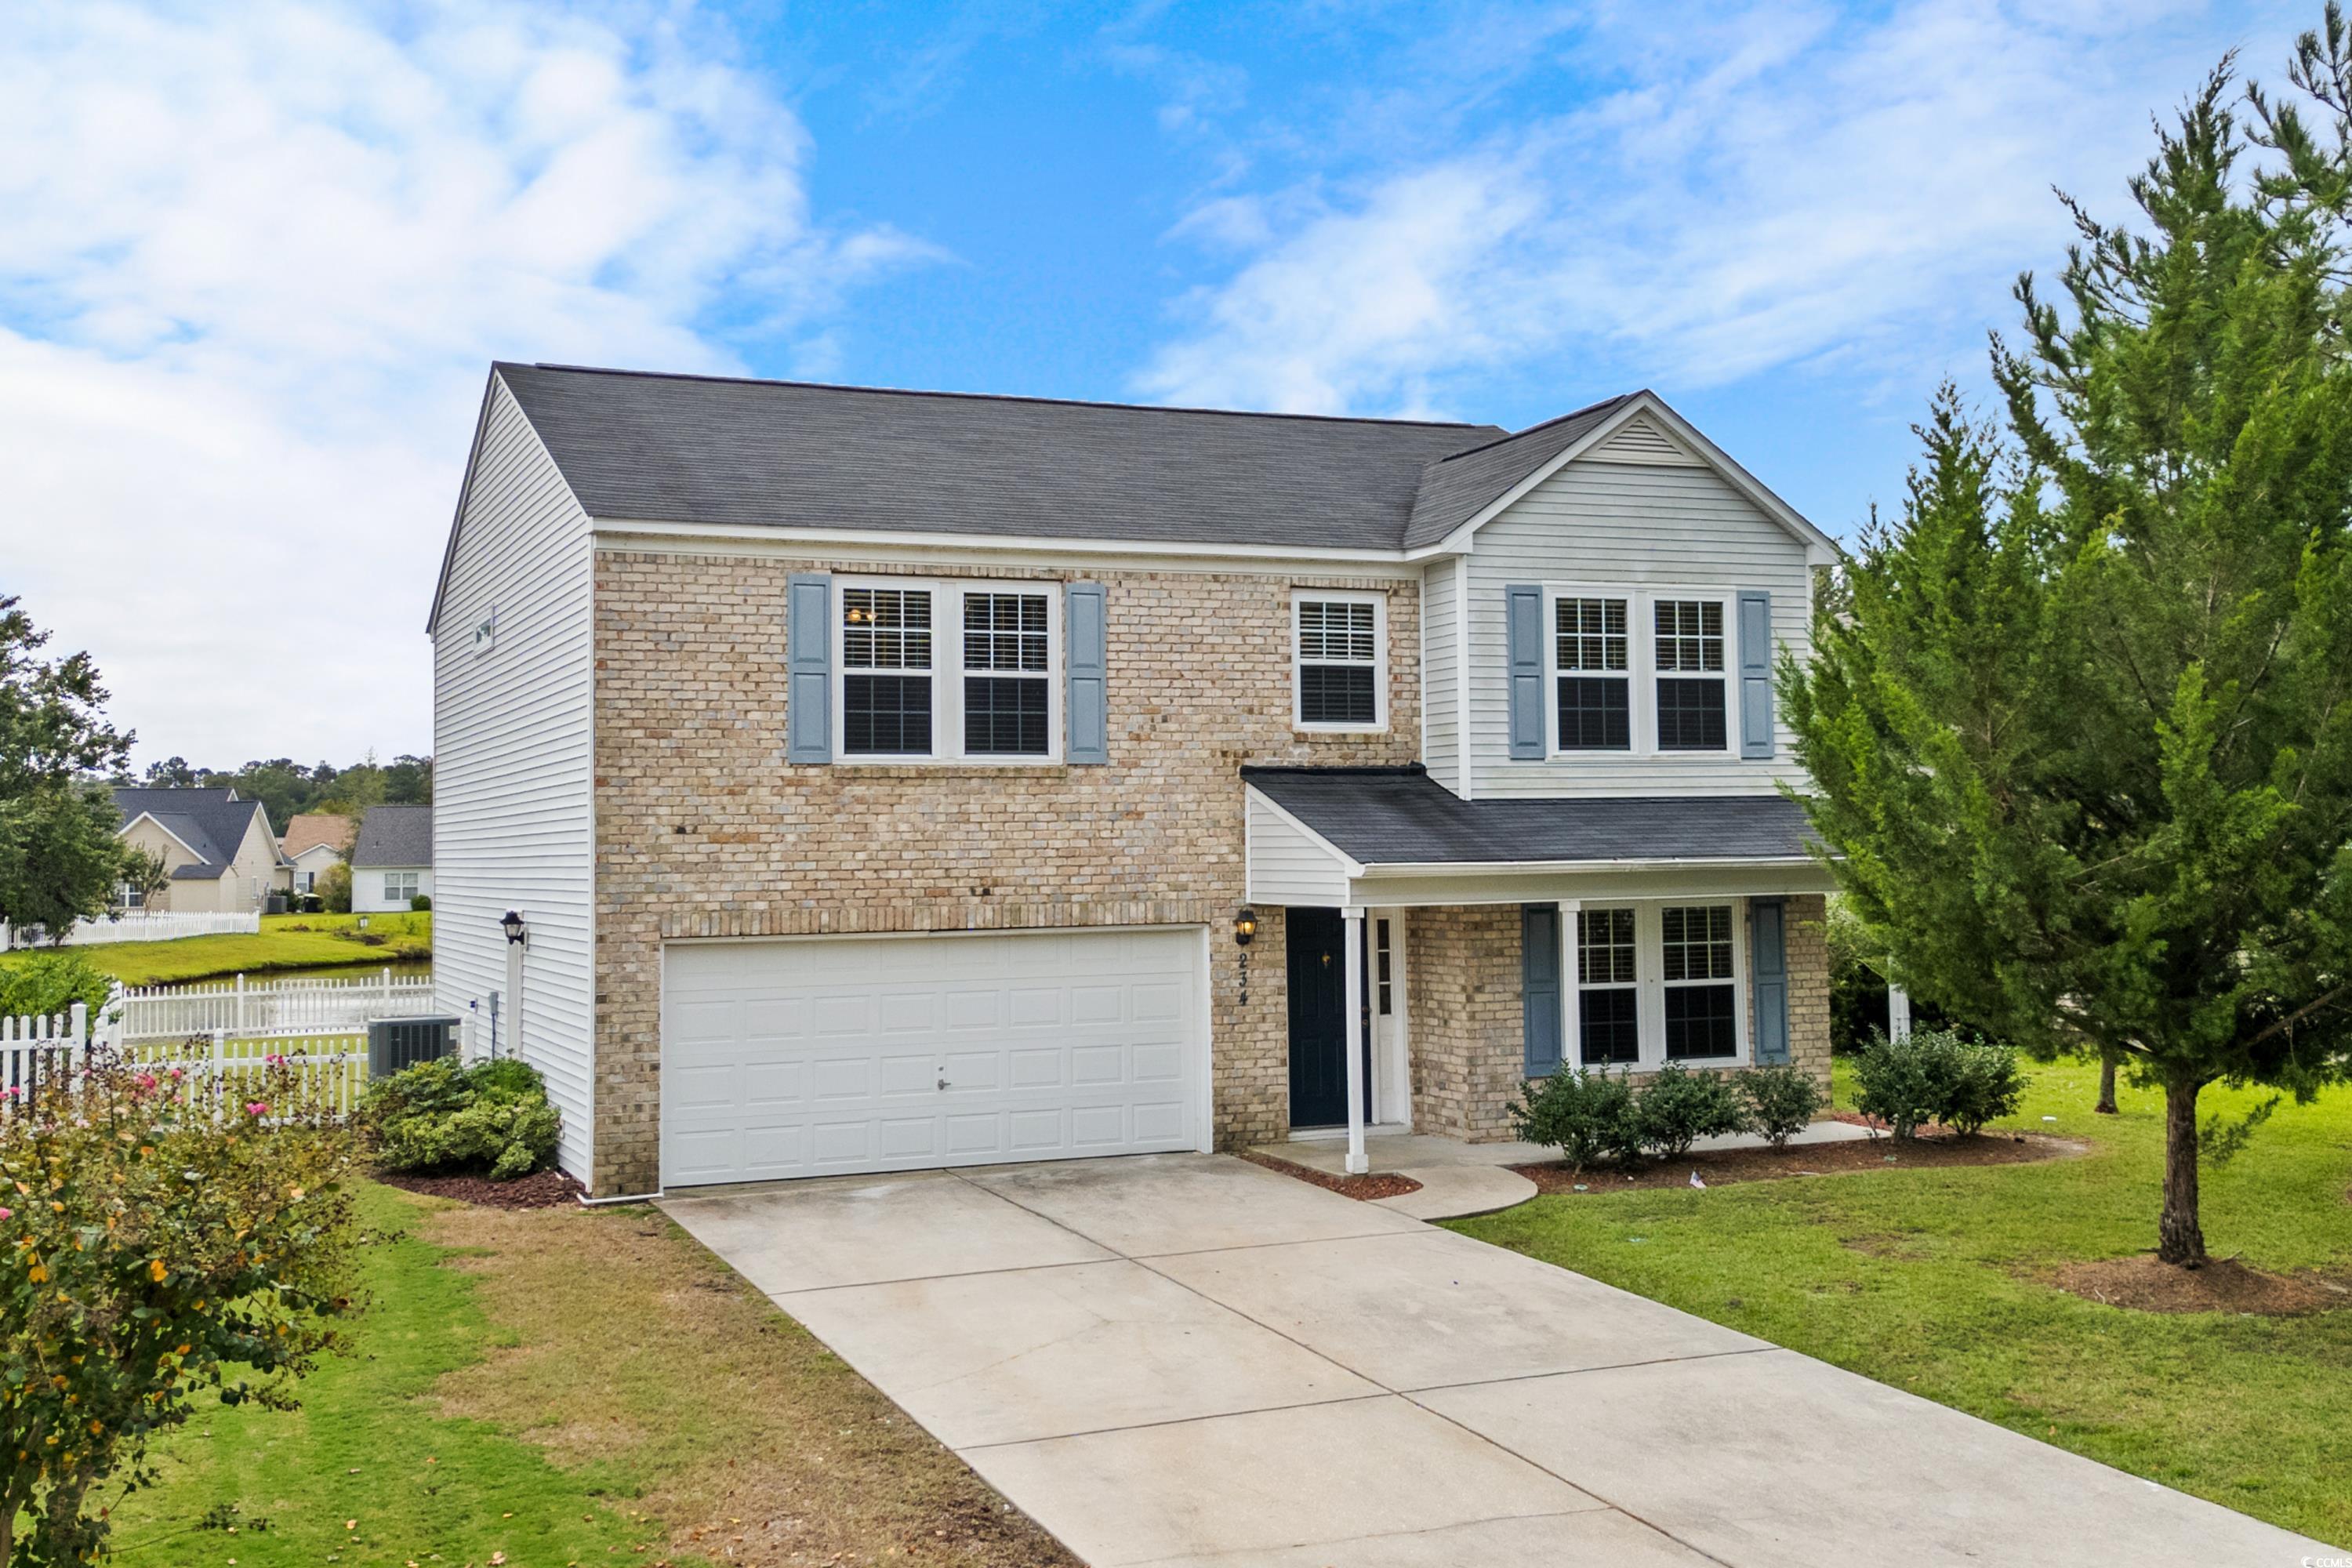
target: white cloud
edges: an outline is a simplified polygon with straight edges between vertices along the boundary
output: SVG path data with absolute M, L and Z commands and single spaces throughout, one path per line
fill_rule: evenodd
M 888 229 L 835 230 L 808 213 L 803 129 L 762 85 L 725 61 L 725 41 L 661 11 L 598 17 L 510 0 L 380 8 L 353 0 L 152 7 L 59 0 L 14 8 L 0 45 L 0 443 L 9 454 L 0 513 L 0 580 L 65 647 L 91 648 L 145 757 L 175 752 L 218 765 L 279 752 L 307 759 L 428 748 L 430 693 L 422 626 L 487 362 L 492 356 L 725 371 L 739 368 L 707 329 L 767 331 L 804 362 L 830 353 L 824 318 L 858 281 L 929 253 Z
M 1171 401 L 1324 412 L 1444 409 L 1450 389 L 1486 375 L 1559 363 L 1577 377 L 1703 387 L 1808 361 L 1940 366 L 2012 319 L 2005 293 L 2015 271 L 2060 259 L 2067 231 L 2049 187 L 2063 184 L 2120 216 L 2123 181 L 2150 153 L 2148 114 L 2176 103 L 2227 47 L 2247 44 L 2249 66 L 2273 74 L 2310 7 L 2209 10 L 2199 5 L 1996 4 L 1990 0 L 1904 0 L 1860 16 L 1812 6 L 1601 7 L 1575 39 L 1524 59 L 1577 83 L 1578 107 L 1521 122 L 1462 150 L 1341 173 L 1321 168 L 1275 192 L 1221 191 L 1173 236 L 1245 250 L 1232 275 L 1178 301 L 1176 331 L 1137 379 L 1142 392 Z M 1422 71 L 1399 93 L 1425 94 L 1432 77 Z

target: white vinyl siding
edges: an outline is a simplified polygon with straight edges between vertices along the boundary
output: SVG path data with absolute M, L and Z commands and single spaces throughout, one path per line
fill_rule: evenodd
M 1253 904 L 1331 908 L 1349 904 L 1349 866 L 1328 843 L 1307 831 L 1255 790 L 1246 791 L 1246 896 Z
M 520 1054 L 542 1072 L 563 1121 L 560 1163 L 578 1176 L 589 1174 L 593 1128 L 591 555 L 589 522 L 503 382 L 494 384 L 437 623 L 435 651 L 435 988 L 437 1005 L 467 1020 L 475 1049 L 488 1048 L 489 993 L 506 987 L 507 942 L 499 920 L 509 909 L 523 912 L 529 925 Z M 514 1050 L 510 1004 L 500 1026 L 500 1052 Z M 495 616 L 496 637 L 478 641 L 475 632 Z
M 1433 563 L 1424 573 L 1421 595 L 1423 759 L 1432 778 L 1449 790 L 1459 792 L 1459 731 L 1457 724 L 1457 678 L 1455 595 L 1456 561 L 1447 558 Z
M 353 912 L 384 912 L 410 910 L 412 895 L 421 894 L 429 898 L 435 895 L 434 879 L 431 868 L 391 868 L 353 867 Z
M 1718 795 L 1769 793 L 1781 778 L 1802 784 L 1785 724 L 1777 723 L 1775 758 L 1743 762 L 1733 750 L 1721 753 L 1584 753 L 1517 762 L 1509 760 L 1505 588 L 1513 584 L 1538 584 L 1565 591 L 1574 584 L 1608 584 L 1668 596 L 1763 589 L 1771 593 L 1774 637 L 1804 656 L 1808 650 L 1811 576 L 1805 546 L 1710 468 L 1654 463 L 1599 462 L 1587 458 L 1570 463 L 1477 532 L 1475 552 L 1462 559 L 1469 577 L 1470 745 L 1475 796 Z M 1636 706 L 1654 700 L 1654 693 L 1636 691 Z M 1633 628 L 1638 637 L 1652 631 L 1646 620 Z

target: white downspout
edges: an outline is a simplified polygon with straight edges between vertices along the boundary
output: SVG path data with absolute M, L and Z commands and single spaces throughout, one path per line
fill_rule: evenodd
M 1364 1117 L 1363 955 L 1364 915 L 1360 910 L 1343 910 L 1343 938 L 1345 978 L 1344 1026 L 1348 1120 L 1348 1149 L 1345 1172 L 1351 1175 L 1368 1173 Z

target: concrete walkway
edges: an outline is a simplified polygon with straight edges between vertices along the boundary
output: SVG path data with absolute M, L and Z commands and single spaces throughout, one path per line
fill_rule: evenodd
M 1517 1205 L 1537 1195 L 1535 1184 L 1507 1167 L 1559 1163 L 1559 1151 L 1541 1145 L 1513 1142 L 1475 1143 L 1433 1135 L 1390 1131 L 1365 1139 L 1369 1172 L 1405 1175 L 1423 1184 L 1420 1191 L 1371 1202 L 1412 1217 L 1430 1221 L 1487 1213 Z M 1253 1152 L 1330 1174 L 1345 1172 L 1346 1141 L 1316 1136 L 1261 1146 Z M 1812 1123 L 1789 1140 L 1793 1146 L 1842 1142 L 1870 1137 L 1865 1128 L 1825 1120 Z M 1743 1134 L 1699 1140 L 1694 1152 L 1763 1147 L 1765 1139 Z
M 1476 1563 L 1484 1568 L 1874 1568 L 1882 1563 L 2292 1564 L 2331 1549 L 1573 1274 L 1226 1157 L 1175 1155 L 734 1188 L 665 1201 L 664 1208 L 1027 1512 L 1097 1568 L 1403 1568 Z

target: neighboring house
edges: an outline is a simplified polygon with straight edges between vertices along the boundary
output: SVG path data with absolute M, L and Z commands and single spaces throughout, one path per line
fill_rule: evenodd
M 543 1069 L 565 1119 L 561 1160 L 604 1197 L 705 1183 L 1254 1143 L 1356 1121 L 1493 1140 L 1522 1080 L 1570 1064 L 1725 1067 L 1790 1058 L 1827 1080 L 1826 870 L 1781 784 L 1804 785 L 1771 696 L 1774 653 L 1806 655 L 1815 574 L 1834 545 L 1650 393 L 1624 395 L 1517 434 L 1482 426 L 1203 412 L 498 364 L 491 373 L 435 602 L 438 998 Z
M 414 898 L 434 894 L 434 839 L 433 809 L 430 805 L 377 805 L 366 809 L 351 855 L 353 912 L 381 912 L 411 910 Z
M 269 892 L 287 889 L 289 872 L 261 802 L 240 798 L 233 788 L 155 788 L 120 786 L 111 792 L 122 822 L 118 834 L 126 842 L 160 855 L 172 874 L 169 887 L 160 897 L 142 900 L 135 889 L 125 889 L 122 906 L 175 912 L 246 912 L 262 908 Z
M 290 868 L 292 891 L 308 894 L 316 890 L 319 877 L 350 852 L 354 839 L 351 817 L 327 814 L 302 814 L 292 816 L 280 838 L 280 848 Z

